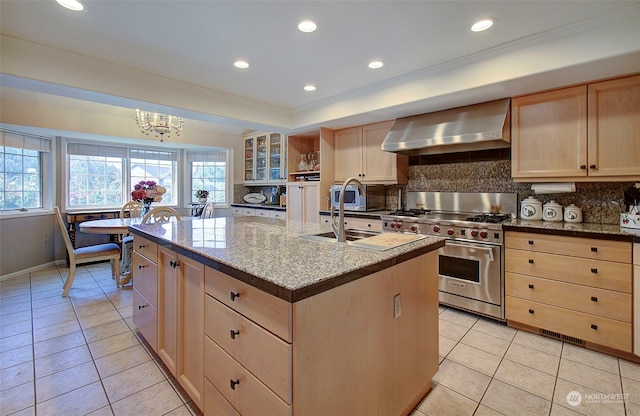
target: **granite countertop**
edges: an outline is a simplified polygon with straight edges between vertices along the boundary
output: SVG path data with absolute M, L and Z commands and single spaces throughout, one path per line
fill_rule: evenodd
M 444 238 L 431 236 L 385 251 L 368 250 L 338 243 L 313 241 L 300 238 L 302 234 L 330 231 L 330 226 L 326 224 L 301 223 L 277 219 L 248 216 L 250 217 L 224 217 L 201 220 L 197 219 L 157 224 L 134 225 L 129 229 L 134 233 L 142 236 L 232 276 L 290 302 L 294 302 L 394 265 L 425 253 L 435 250 L 444 245 Z
M 560 222 L 534 221 L 519 219 L 515 219 L 510 222 L 503 223 L 503 230 L 508 231 L 519 231 L 539 233 L 580 237 L 607 239 L 616 240 L 640 242 L 640 230 L 624 228 L 614 224 L 588 223 L 572 223 Z
M 286 207 L 282 207 L 278 204 L 260 203 L 259 204 L 253 203 L 233 203 L 229 206 L 236 207 L 243 207 L 254 208 L 270 210 L 285 211 L 286 211 Z

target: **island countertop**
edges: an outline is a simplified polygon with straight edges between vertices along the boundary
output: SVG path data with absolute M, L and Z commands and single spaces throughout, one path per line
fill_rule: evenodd
M 327 243 L 302 239 L 299 235 L 330 231 L 330 227 L 325 224 L 290 222 L 272 218 L 250 217 L 222 217 L 209 219 L 196 219 L 157 224 L 132 225 L 129 230 L 134 233 L 225 273 L 286 301 L 295 302 L 384 269 L 442 247 L 446 239 L 439 237 L 428 237 L 384 251 L 369 250 L 338 243 Z

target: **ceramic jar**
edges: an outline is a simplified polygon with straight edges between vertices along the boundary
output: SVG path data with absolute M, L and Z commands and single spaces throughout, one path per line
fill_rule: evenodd
M 577 223 L 582 222 L 583 218 L 582 213 L 582 209 L 573 204 L 572 204 L 564 208 L 564 221 L 571 223 Z
M 528 220 L 541 220 L 543 214 L 542 203 L 533 196 L 529 196 L 529 197 L 521 202 L 521 218 Z
M 547 203 L 543 205 L 543 220 L 546 221 L 559 222 L 563 220 L 563 206 L 552 200 Z

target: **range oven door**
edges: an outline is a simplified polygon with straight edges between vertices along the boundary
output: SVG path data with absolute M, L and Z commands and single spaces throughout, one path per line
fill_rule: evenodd
M 501 269 L 502 265 L 501 246 L 451 240 L 447 240 L 445 246 L 439 250 L 439 291 L 444 292 L 474 300 L 502 306 L 502 286 Z

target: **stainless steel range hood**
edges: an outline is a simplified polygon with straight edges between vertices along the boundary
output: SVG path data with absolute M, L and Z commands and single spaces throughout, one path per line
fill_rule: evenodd
M 382 150 L 407 155 L 423 155 L 449 153 L 510 147 L 510 97 L 494 101 L 398 119 L 395 123 L 382 144 Z

